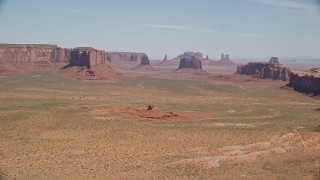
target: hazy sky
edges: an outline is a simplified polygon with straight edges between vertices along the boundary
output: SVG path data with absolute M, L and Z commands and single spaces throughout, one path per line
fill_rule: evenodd
M 269 57 L 273 56 L 286 57 L 305 56 L 320 57 L 320 15 L 319 7 L 315 0 L 72 0 L 7 0 L 1 5 L 0 12 L 0 43 L 36 43 L 57 44 L 62 47 L 88 46 L 109 51 L 130 51 L 145 52 L 152 58 L 163 58 L 166 52 L 170 58 L 189 50 L 202 52 L 212 58 L 219 58 L 221 52 L 230 53 L 231 58 L 250 57 Z

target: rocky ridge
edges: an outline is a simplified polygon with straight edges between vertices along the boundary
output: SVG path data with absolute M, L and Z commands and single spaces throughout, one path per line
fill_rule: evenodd
M 273 57 L 268 63 L 260 62 L 251 62 L 245 65 L 241 65 L 237 67 L 237 73 L 240 74 L 251 75 L 256 78 L 267 79 L 279 80 L 284 81 L 289 81 L 291 72 L 291 69 L 279 64 L 279 61 Z
M 69 62 L 71 54 L 71 49 L 61 48 L 56 45 L 43 44 L 0 44 L 0 62 L 7 62 L 11 63 L 20 62 L 42 61 L 55 62 Z
M 290 87 L 299 92 L 304 93 L 310 94 L 312 96 L 319 96 L 320 94 L 320 68 L 314 68 L 309 71 L 293 71 L 291 72 L 290 81 L 288 85 L 287 83 L 287 87 Z

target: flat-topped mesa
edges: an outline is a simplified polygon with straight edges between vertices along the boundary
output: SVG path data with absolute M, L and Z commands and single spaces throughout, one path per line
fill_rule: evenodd
M 32 62 L 44 61 L 51 62 L 65 62 L 65 63 L 69 62 L 70 56 L 70 49 L 61 48 L 56 45 L 44 44 L 0 44 L 0 61 L 6 63 L 11 63 Z
M 295 90 L 302 93 L 307 93 L 312 95 L 313 96 L 319 96 L 320 94 L 320 68 L 314 68 L 309 71 L 292 71 L 291 73 L 290 80 L 289 84 L 287 84 L 288 87 L 292 87 Z
M 89 68 L 96 65 L 101 64 L 105 64 L 107 59 L 106 52 L 101 50 L 99 50 L 89 47 L 78 47 L 71 50 L 71 57 L 69 66 L 79 66 L 83 67 L 85 66 Z
M 116 76 L 120 74 L 113 70 L 107 63 L 107 54 L 106 52 L 102 50 L 98 50 L 90 47 L 78 47 L 71 50 L 71 57 L 69 65 L 64 68 L 64 72 L 66 76 L 74 79 L 83 80 L 107 80 Z
M 143 57 L 146 56 L 148 56 L 144 53 L 126 52 L 107 52 L 107 59 L 110 63 L 115 64 L 123 64 L 123 63 L 127 64 L 127 63 L 131 64 L 135 64 L 137 65 L 141 63 Z
M 181 59 L 180 60 L 179 69 L 187 68 L 198 69 L 202 69 L 202 63 L 200 59 L 196 57 L 192 56 L 188 57 L 190 56 L 186 57 L 185 57 Z
M 283 65 L 279 64 L 278 58 L 274 57 L 272 57 L 268 63 L 258 62 L 251 62 L 245 65 L 241 65 L 237 67 L 237 73 L 239 74 L 252 75 L 253 77 L 265 79 L 271 79 L 285 81 L 289 81 L 291 72 L 290 68 L 284 67 Z

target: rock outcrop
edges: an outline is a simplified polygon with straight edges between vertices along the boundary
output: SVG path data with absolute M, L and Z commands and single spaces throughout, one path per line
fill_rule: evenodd
M 288 85 L 286 86 L 290 87 L 299 92 L 305 93 L 309 94 L 313 96 L 319 96 L 320 94 L 320 71 L 319 73 L 320 68 L 316 69 L 317 68 L 314 68 L 307 72 L 301 71 L 293 71 L 291 72 L 290 81 Z
M 61 48 L 56 45 L 26 44 L 0 44 L 0 61 L 2 62 L 9 63 L 38 61 L 57 62 L 69 62 L 70 58 L 71 50 L 69 49 Z
M 175 59 L 180 59 L 190 57 L 194 57 L 201 60 L 203 59 L 203 54 L 199 52 L 185 51 L 187 52 L 185 52 L 182 54 L 177 56 Z
M 144 57 L 147 56 L 145 53 L 126 52 L 125 52 L 107 52 L 107 60 L 112 64 L 128 64 L 139 65 Z
M 65 66 L 69 62 L 71 55 L 71 49 L 60 48 L 56 45 L 38 44 L 0 44 L 0 75 L 5 76 L 12 76 L 33 73 L 40 70 L 59 69 Z
M 271 57 L 270 61 L 269 62 L 269 63 L 276 64 L 280 64 L 279 61 L 278 57 Z
M 185 57 L 180 60 L 179 69 L 187 68 L 196 69 L 202 69 L 202 64 L 201 59 L 198 58 L 193 56 L 189 57 L 190 56 L 186 57 Z
M 65 75 L 66 73 L 68 77 L 75 79 L 84 80 L 105 80 L 116 75 L 118 75 L 118 73 L 113 70 L 107 63 L 107 55 L 105 51 L 99 50 L 89 47 L 80 47 L 72 49 L 71 53 L 71 57 L 69 65 L 64 68 L 66 70 Z
M 213 65 L 218 66 L 234 66 L 237 64 L 235 63 L 234 62 L 230 60 L 229 54 L 225 55 L 222 53 L 221 55 L 221 59 L 218 61 L 213 61 Z
M 253 77 L 265 79 L 271 79 L 285 81 L 289 81 L 291 72 L 290 68 L 285 67 L 278 62 L 273 59 L 271 59 L 270 62 L 266 63 L 258 62 L 252 62 L 245 65 L 238 66 L 237 69 L 237 73 L 239 74 L 252 75 Z
M 93 48 L 89 47 L 80 47 L 72 49 L 71 53 L 71 57 L 69 66 L 82 66 L 80 67 L 86 66 L 89 68 L 96 65 L 101 64 L 105 64 L 107 59 L 106 58 L 106 52 L 101 50 L 97 50 Z
M 147 55 L 143 55 L 141 58 L 141 62 L 140 65 L 150 65 L 150 63 L 149 59 Z
M 154 70 L 152 66 L 151 67 L 149 59 L 147 55 L 143 55 L 141 58 L 141 62 L 137 67 L 131 68 L 134 70 L 138 70 L 151 71 L 149 70 L 153 71 Z
M 169 61 L 166 53 L 164 57 L 164 58 L 161 64 L 164 65 L 170 63 L 167 61 Z
M 79 48 L 69 49 L 61 48 L 56 45 L 45 45 L 23 44 L 0 44 L 0 75 L 10 76 L 15 75 L 35 73 L 37 71 L 44 70 L 54 70 L 54 72 L 60 72 L 72 78 L 78 79 L 93 80 L 108 79 L 113 76 L 119 74 L 106 64 L 107 58 L 106 52 L 92 48 Z

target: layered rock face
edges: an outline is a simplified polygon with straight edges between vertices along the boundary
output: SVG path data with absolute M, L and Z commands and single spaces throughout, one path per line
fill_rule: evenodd
M 316 70 L 317 69 L 312 69 L 308 72 L 298 71 L 294 71 L 291 73 L 290 80 L 289 84 L 287 86 L 291 87 L 295 90 L 299 92 L 306 93 L 310 94 L 314 96 L 319 96 L 320 94 L 320 69 Z
M 147 55 L 143 55 L 141 58 L 141 63 L 139 64 L 144 65 L 150 65 L 150 63 L 149 59 Z
M 34 45 L 30 44 L 26 45 L 12 44 L 4 44 L 0 46 L 0 75 L 9 76 L 23 74 L 29 74 L 44 69 L 58 71 L 71 78 L 85 80 L 98 80 L 107 79 L 120 74 L 113 70 L 110 66 L 106 64 L 107 58 L 106 52 L 92 48 L 83 47 L 81 48 L 67 49 L 61 48 L 56 45 Z
M 97 50 L 93 48 L 89 47 L 79 47 L 81 48 L 76 48 L 72 49 L 71 53 L 71 57 L 69 66 L 81 66 L 81 67 L 85 66 L 89 68 L 96 65 L 101 64 L 105 64 L 107 59 L 106 58 L 106 52 L 101 50 Z
M 70 49 L 61 48 L 56 45 L 46 45 L 26 44 L 0 44 L 0 61 L 5 63 L 30 62 L 44 61 L 51 62 L 69 62 L 71 53 Z
M 200 59 L 193 56 L 189 57 L 186 57 L 181 59 L 180 62 L 179 69 L 186 68 L 198 69 L 202 69 L 202 63 Z
M 194 57 L 201 60 L 203 59 L 203 54 L 199 52 L 198 52 L 186 51 L 188 52 L 184 52 L 183 54 L 177 56 L 177 58 L 181 59 L 182 58 L 190 57 Z
M 237 73 L 240 74 L 251 75 L 254 77 L 265 79 L 272 79 L 276 80 L 289 81 L 291 72 L 290 68 L 285 67 L 277 62 L 275 63 L 274 59 L 271 59 L 269 63 L 253 62 L 243 65 L 237 67 Z
M 144 53 L 140 53 L 128 52 L 107 52 L 107 60 L 111 63 L 131 63 L 140 64 L 142 60 L 145 56 L 148 56 Z
M 72 49 L 71 53 L 71 57 L 69 65 L 65 67 L 65 71 L 64 73 L 69 77 L 74 79 L 83 80 L 106 80 L 111 78 L 120 74 L 113 70 L 107 63 L 107 54 L 105 51 L 99 50 L 89 47 L 80 47 Z

